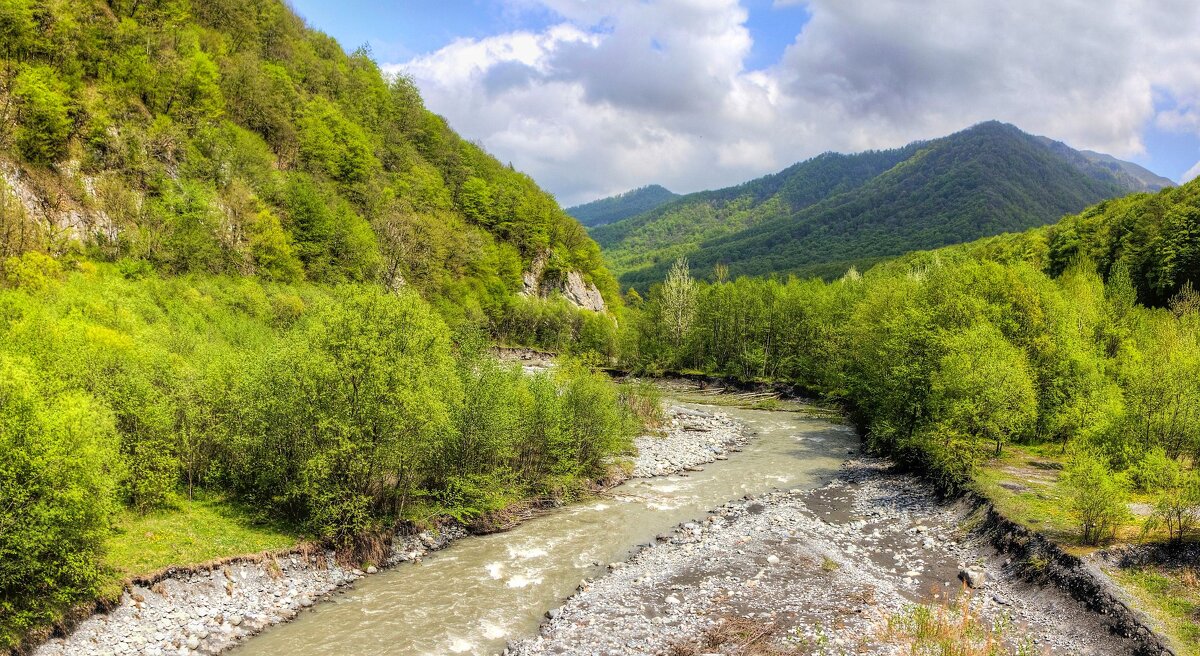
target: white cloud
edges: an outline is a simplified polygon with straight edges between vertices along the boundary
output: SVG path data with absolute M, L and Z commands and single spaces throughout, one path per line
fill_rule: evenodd
M 436 52 L 389 68 L 413 74 L 429 105 L 468 138 L 480 140 L 502 160 L 512 161 L 569 204 L 656 181 L 681 192 L 727 185 L 772 171 L 823 151 L 887 147 L 938 136 L 993 117 L 1086 148 L 1128 157 L 1142 152 L 1141 132 L 1151 121 L 1164 129 L 1200 133 L 1200 39 L 1193 38 L 1200 21 L 1200 2 L 1120 0 L 1099 7 L 1092 2 L 1027 0 L 969 5 L 958 0 L 809 0 L 811 19 L 777 65 L 764 71 L 745 71 L 743 65 L 753 44 L 745 10 L 734 0 L 508 0 L 514 4 L 539 2 L 563 17 L 563 23 L 538 33 L 515 33 L 457 41 Z M 1170 98 L 1169 108 L 1155 112 L 1161 98 Z
M 1182 175 L 1180 181 L 1182 183 L 1188 182 L 1200 176 L 1200 161 L 1199 161 Z

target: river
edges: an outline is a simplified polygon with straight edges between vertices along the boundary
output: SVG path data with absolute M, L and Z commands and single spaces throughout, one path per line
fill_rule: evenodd
M 498 654 L 509 640 L 535 634 L 543 615 L 569 597 L 583 579 L 600 576 L 609 562 L 624 560 L 633 549 L 683 521 L 703 517 L 706 511 L 748 494 L 761 494 L 777 488 L 816 488 L 832 478 L 858 439 L 850 428 L 795 412 L 694 405 L 690 407 L 723 411 L 744 424 L 753 438 L 742 451 L 691 474 L 629 481 L 601 497 L 537 517 L 505 533 L 463 539 L 413 565 L 404 565 L 366 578 L 288 624 L 278 625 L 235 649 L 236 656 L 288 656 L 470 654 Z

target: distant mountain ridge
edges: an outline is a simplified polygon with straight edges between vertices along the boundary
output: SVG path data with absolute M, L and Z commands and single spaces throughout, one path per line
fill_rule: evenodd
M 1074 150 L 1062 143 L 1022 132 L 1013 125 L 990 121 L 939 139 L 915 142 L 901 148 L 848 155 L 826 153 L 773 174 L 733 187 L 682 196 L 651 211 L 591 230 L 624 285 L 643 288 L 661 278 L 672 261 L 686 255 L 697 273 L 704 276 L 717 264 L 728 265 L 731 275 L 791 274 L 837 276 L 853 265 L 863 266 L 913 250 L 928 249 L 1048 224 L 1097 202 L 1135 192 L 1157 190 L 1174 184 L 1136 165 L 1101 154 Z
M 608 224 L 652 210 L 679 197 L 680 196 L 656 183 L 619 194 L 566 209 L 565 211 L 585 226 L 594 227 Z

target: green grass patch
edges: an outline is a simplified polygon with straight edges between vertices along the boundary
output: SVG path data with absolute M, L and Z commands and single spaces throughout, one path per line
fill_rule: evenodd
M 1141 601 L 1139 605 L 1159 622 L 1161 630 L 1175 642 L 1181 656 L 1200 656 L 1200 574 L 1194 569 L 1185 568 L 1170 570 L 1152 567 L 1145 567 L 1111 572 L 1112 577 Z
M 198 497 L 193 500 L 179 500 L 173 508 L 142 515 L 127 511 L 122 515 L 113 534 L 106 542 L 105 564 L 123 577 L 148 574 L 169 566 L 187 566 L 222 558 L 286 548 L 297 544 L 301 538 L 297 530 L 282 524 L 270 522 L 242 507 L 217 497 L 209 498 Z
M 1002 515 L 1032 530 L 1037 531 L 1064 545 L 1076 545 L 1078 541 L 1078 530 L 1065 496 L 1058 483 L 1065 457 L 1056 453 L 1058 448 L 1006 446 L 1003 456 L 987 461 L 975 476 L 976 491 L 989 500 Z

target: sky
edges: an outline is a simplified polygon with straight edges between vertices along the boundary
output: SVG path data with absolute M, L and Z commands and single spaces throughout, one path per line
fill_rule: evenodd
M 1004 120 L 1030 132 L 1133 161 L 1180 183 L 1200 174 L 1200 2 L 1193 0 L 621 0 L 338 0 L 292 0 L 292 5 L 314 27 L 335 37 L 349 51 L 366 44 L 384 72 L 411 76 L 430 109 L 446 117 L 455 130 L 526 173 L 568 206 L 656 182 L 681 193 L 738 184 L 824 152 L 889 148 L 949 134 L 985 120 Z

